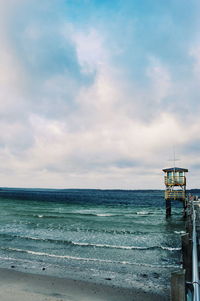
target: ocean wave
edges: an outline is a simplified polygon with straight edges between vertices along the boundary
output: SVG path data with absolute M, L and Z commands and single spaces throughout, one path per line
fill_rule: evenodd
M 86 247 L 100 248 L 113 249 L 133 250 L 151 250 L 160 249 L 170 251 L 178 251 L 182 249 L 177 247 L 159 246 L 128 246 L 120 245 L 102 244 L 98 243 L 82 242 L 74 242 L 76 241 L 58 239 L 44 238 L 28 236 L 23 236 L 15 235 L 10 237 L 19 239 L 28 240 L 33 240 L 37 241 L 46 242 L 57 244 L 63 244 L 71 246 Z
M 44 218 L 45 219 L 49 218 L 58 219 L 66 218 L 66 216 L 60 215 L 50 215 L 36 214 L 32 214 L 34 215 L 29 215 L 29 217 Z
M 119 261 L 106 259 L 90 258 L 85 257 L 81 257 L 66 255 L 62 255 L 54 254 L 43 252 L 39 252 L 30 250 L 14 248 L 2 248 L 0 249 L 5 249 L 9 251 L 13 251 L 23 253 L 39 256 L 44 256 L 48 257 L 65 259 L 81 261 L 92 262 L 109 263 L 113 264 L 132 265 L 142 266 L 162 268 L 177 267 L 179 267 L 179 265 L 169 264 L 162 265 L 154 264 L 142 263 L 126 261 Z
M 67 214 L 74 215 L 86 216 L 101 217 L 111 217 L 122 216 L 126 216 L 126 214 L 116 213 L 104 213 L 88 212 L 72 212 Z
M 100 212 L 85 210 L 81 211 L 77 211 L 61 212 L 46 212 L 43 214 L 38 212 L 20 213 L 15 213 L 15 216 L 19 216 L 21 218 L 49 218 L 56 219 L 60 218 L 60 219 L 64 218 L 73 217 L 83 216 L 100 217 L 116 217 L 123 216 L 129 218 L 133 217 L 137 215 L 145 216 L 148 215 L 154 215 L 159 216 L 157 215 L 162 215 L 162 213 L 153 211 L 142 210 L 134 212 L 135 211 L 129 212 L 106 212 L 108 213 Z
M 66 212 L 61 214 L 53 215 L 44 215 L 38 214 L 30 215 L 31 218 L 31 216 L 41 218 L 66 218 L 69 216 L 74 216 L 74 217 L 78 216 L 97 217 L 118 217 L 123 216 L 129 218 L 133 217 L 136 215 L 146 216 L 147 215 L 157 215 L 155 216 L 159 215 L 154 213 L 156 212 L 141 211 L 137 211 L 139 212 L 125 213 L 105 213 L 87 212 Z
M 64 218 L 68 217 L 62 214 L 55 214 L 51 213 L 49 214 L 45 212 L 45 214 L 37 213 L 27 213 L 29 214 L 15 213 L 14 215 L 15 217 L 19 217 L 21 219 L 26 218 L 24 219 L 37 218 L 53 218 L 55 219 L 60 218 Z
M 38 213 L 28 214 L 24 214 L 19 216 L 32 218 L 30 217 L 40 218 L 56 218 L 54 219 L 60 218 L 75 217 L 81 216 L 101 217 L 118 217 L 123 216 L 129 218 L 133 217 L 136 215 L 146 216 L 147 215 L 159 215 L 154 212 L 150 211 L 140 211 L 129 213 L 131 212 L 107 213 L 94 212 L 80 211 L 73 211 L 75 212 L 71 212 L 53 213 L 54 212 L 47 214 L 48 213 L 42 214 Z
M 139 211 L 135 213 L 138 215 L 151 215 L 155 213 L 153 212 L 143 211 Z
M 185 234 L 187 232 L 183 231 L 174 231 L 175 234 Z
M 104 213 L 95 213 L 97 214 L 93 214 L 93 215 L 101 217 L 105 217 L 118 216 L 124 216 L 124 214 L 118 214 Z
M 179 247 L 170 247 L 160 246 L 161 249 L 171 251 L 179 251 L 182 249 Z
M 88 247 L 92 247 L 107 248 L 122 249 L 127 250 L 131 250 L 135 249 L 140 250 L 146 250 L 150 248 L 148 247 L 132 246 L 123 246 L 117 245 L 101 244 L 88 243 L 80 242 L 72 242 L 74 241 L 70 242 L 74 245 L 79 246 Z
M 91 247 L 108 248 L 120 249 L 129 250 L 144 250 L 161 249 L 171 251 L 176 251 L 181 250 L 181 248 L 177 248 L 164 246 L 123 246 L 119 245 L 101 244 L 88 243 L 82 242 L 73 242 L 72 240 L 71 244 L 79 246 Z
M 26 217 L 46 218 L 56 218 L 54 219 L 61 218 L 67 218 L 69 216 L 75 217 L 80 216 L 87 217 L 91 216 L 92 217 L 113 217 L 120 216 L 124 216 L 127 214 L 123 214 L 105 213 L 98 213 L 76 212 L 68 212 L 60 214 L 54 215 L 42 215 L 40 214 L 26 215 Z

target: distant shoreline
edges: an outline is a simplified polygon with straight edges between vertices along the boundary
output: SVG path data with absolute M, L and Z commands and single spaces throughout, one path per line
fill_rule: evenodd
M 120 192 L 118 191 L 127 192 L 131 192 L 136 191 L 134 192 L 143 191 L 164 191 L 164 187 L 163 189 L 115 189 L 117 188 L 113 189 L 89 188 L 41 188 L 33 187 L 35 188 L 17 187 L 0 187 L 0 190 L 9 191 L 14 190 L 19 191 L 23 190 L 24 191 L 51 191 L 49 192 L 58 191 L 86 191 L 84 190 L 91 191 L 113 191 Z M 193 190 L 200 190 L 200 189 L 190 189 Z
M 61 201 L 66 200 L 73 200 L 77 197 L 80 201 L 80 194 L 81 196 L 81 202 L 87 201 L 94 196 L 97 192 L 101 192 L 102 196 L 106 196 L 108 200 L 112 198 L 111 194 L 116 193 L 117 196 L 120 193 L 124 195 L 131 195 L 137 193 L 153 193 L 151 192 L 163 194 L 163 190 L 116 190 L 88 189 L 56 189 L 34 188 L 0 188 L 0 198 L 2 197 L 10 199 L 36 200 L 50 200 L 48 201 L 55 200 Z
M 108 188 L 110 189 L 104 188 L 40 188 L 34 187 L 30 188 L 24 187 L 0 187 L 0 191 L 25 191 L 29 192 L 36 191 L 41 192 L 45 191 L 52 192 L 57 192 L 76 191 L 103 191 L 108 192 L 110 191 L 115 192 L 113 191 L 120 192 L 118 191 L 125 192 L 146 192 L 151 191 L 149 192 L 158 191 L 165 191 L 165 188 L 161 189 L 126 189 Z M 191 189 L 187 189 L 188 192 L 192 192 L 196 191 L 200 192 L 200 188 L 193 188 Z
M 140 190 L 142 189 L 136 190 L 106 189 L 67 189 L 69 188 L 64 189 L 42 188 L 14 188 L 0 187 L 0 198 L 14 199 L 25 200 L 34 200 L 41 201 L 39 200 L 54 201 L 67 201 L 72 202 L 76 201 L 81 202 L 90 202 L 98 191 L 102 193 L 100 194 L 108 200 L 113 198 L 113 194 L 116 194 L 116 197 L 119 193 L 125 196 L 125 198 L 128 196 L 133 198 L 135 194 L 140 193 L 147 193 L 145 194 L 153 193 L 157 197 L 158 195 L 162 196 L 164 201 L 164 190 L 158 189 L 148 189 Z M 187 193 L 191 193 L 194 195 L 200 193 L 200 189 L 192 189 L 187 191 Z

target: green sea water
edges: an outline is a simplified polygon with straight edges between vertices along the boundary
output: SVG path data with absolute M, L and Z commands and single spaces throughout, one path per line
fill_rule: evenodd
M 179 204 L 174 204 L 172 218 L 166 220 L 165 215 L 164 199 L 162 191 L 78 190 L 12 190 L 11 193 L 4 193 L 0 198 L 0 267 L 13 268 L 21 271 L 73 278 L 125 287 L 136 287 L 144 289 L 163 290 L 169 291 L 170 273 L 181 266 L 180 237 L 184 230 L 184 222 Z

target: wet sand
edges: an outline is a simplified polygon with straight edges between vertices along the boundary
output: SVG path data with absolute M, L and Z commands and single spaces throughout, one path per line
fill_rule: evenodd
M 89 282 L 55 277 L 43 275 L 39 275 L 20 272 L 13 269 L 4 269 L 0 268 L 0 300 L 3 301 L 155 301 L 169 300 L 165 297 L 153 292 L 149 293 L 145 293 L 144 291 L 136 289 L 121 288 L 108 285 L 97 284 Z

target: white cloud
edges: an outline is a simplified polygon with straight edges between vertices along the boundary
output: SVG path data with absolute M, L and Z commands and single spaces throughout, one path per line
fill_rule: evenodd
M 151 57 L 150 60 L 150 65 L 147 69 L 147 75 L 150 79 L 151 81 L 151 87 L 150 94 L 151 92 L 151 97 L 158 104 L 162 102 L 166 97 L 170 95 L 171 90 L 172 86 L 171 79 L 169 71 L 166 66 L 163 65 L 158 59 Z
M 108 54 L 105 47 L 105 43 L 103 37 L 96 29 L 92 28 L 90 30 L 86 32 L 80 31 L 79 32 L 73 31 L 72 39 L 74 42 L 76 46 L 77 56 L 83 72 L 92 72 L 96 71 L 96 68 L 98 71 L 98 67 L 100 64 L 104 64 L 107 62 L 107 58 Z
M 47 187 L 120 188 L 162 188 L 162 174 L 161 170 L 167 162 L 169 153 L 174 143 L 180 151 L 196 139 L 200 139 L 198 118 L 191 119 L 188 124 L 179 118 L 179 110 L 173 112 L 168 109 L 167 98 L 176 95 L 182 96 L 178 86 L 173 81 L 172 68 L 157 56 L 149 55 L 148 63 L 144 68 L 145 79 L 138 84 L 137 80 L 123 66 L 123 62 L 116 64 L 112 56 L 114 47 L 110 48 L 103 32 L 92 24 L 86 28 L 79 28 L 63 19 L 54 21 L 49 28 L 46 20 L 40 17 L 40 23 L 34 15 L 30 23 L 25 23 L 22 32 L 17 33 L 17 38 L 8 32 L 14 30 L 10 24 L 8 31 L 9 18 L 0 21 L 2 34 L 0 38 L 1 47 L 0 53 L 0 135 L 1 185 L 10 186 Z M 13 15 L 18 1 L 9 1 L 4 12 L 6 16 Z M 200 74 L 200 61 L 197 47 L 191 53 L 196 62 L 194 66 L 196 74 Z M 196 158 L 186 152 L 182 157 L 182 163 L 192 165 Z M 117 48 L 115 55 L 123 55 Z M 134 67 L 129 65 L 129 71 Z M 4 4 L 1 0 L 0 7 Z

